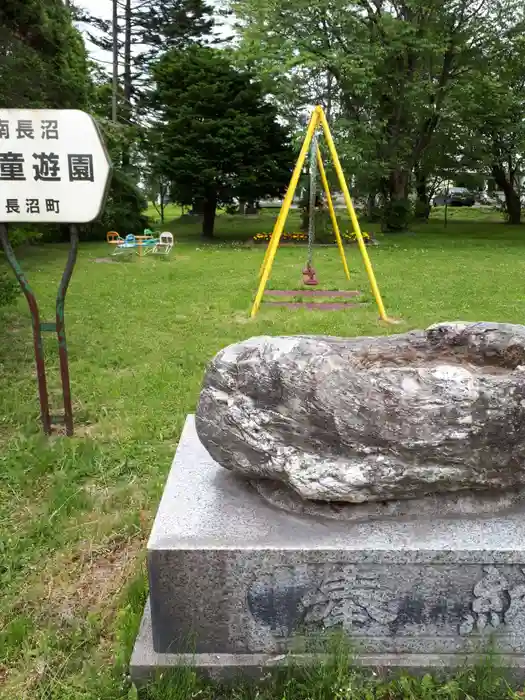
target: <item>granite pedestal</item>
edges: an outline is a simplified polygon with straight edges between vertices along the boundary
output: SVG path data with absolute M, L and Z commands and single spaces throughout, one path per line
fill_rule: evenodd
M 217 677 L 239 670 L 254 673 L 295 656 L 301 661 L 310 659 L 307 645 L 333 631 L 344 631 L 355 651 L 357 662 L 377 667 L 420 669 L 449 667 L 475 660 L 491 646 L 499 663 L 525 676 L 525 507 L 519 504 L 504 514 L 464 517 L 390 518 L 368 522 L 347 522 L 287 513 L 265 502 L 250 485 L 216 464 L 199 442 L 192 417 L 188 418 L 167 483 L 148 544 L 149 598 L 131 662 L 131 676 L 138 682 L 172 666 L 191 664 Z

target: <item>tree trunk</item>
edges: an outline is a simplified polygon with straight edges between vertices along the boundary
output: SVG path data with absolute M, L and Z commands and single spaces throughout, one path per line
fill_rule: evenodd
M 200 198 L 193 199 L 191 210 L 189 211 L 190 215 L 202 217 L 204 210 L 204 200 Z
M 249 200 L 247 203 L 245 211 L 246 216 L 247 215 L 253 215 L 257 214 L 257 210 L 256 203 L 254 200 Z
M 333 78 L 332 74 L 328 69 L 327 73 L 326 96 L 326 109 L 325 111 L 327 120 L 331 125 L 332 109 L 332 102 L 333 82 Z
M 304 189 L 304 191 L 300 201 L 301 214 L 300 231 L 307 232 L 309 227 L 309 207 L 310 187 L 309 183 Z
M 132 112 L 131 107 L 132 86 L 131 65 L 131 0 L 126 0 L 125 9 L 125 28 L 124 51 L 124 99 L 123 112 L 127 121 L 131 121 Z M 123 148 L 122 163 L 123 168 L 129 167 L 130 163 L 130 149 L 128 144 Z
M 202 237 L 208 239 L 212 239 L 214 236 L 214 230 L 217 202 L 217 198 L 215 192 L 206 198 L 203 203 L 203 214 Z
M 507 194 L 505 192 L 508 221 L 511 224 L 517 225 L 521 224 L 521 204 L 520 199 L 516 191 L 512 187 Z
M 414 214 L 417 219 L 428 221 L 430 213 L 430 201 L 427 186 L 427 178 L 425 174 L 416 170 L 416 184 L 417 202 Z
M 369 222 L 373 222 L 378 220 L 378 215 L 376 206 L 377 192 L 370 192 L 367 197 L 367 218 Z
M 504 167 L 500 164 L 494 164 L 492 167 L 492 173 L 497 186 L 504 192 L 508 221 L 508 223 L 517 225 L 521 223 L 521 204 L 519 196 L 510 177 L 508 177 Z
M 410 204 L 408 200 L 408 195 L 410 175 L 408 171 L 401 169 L 396 169 L 390 172 L 388 180 L 388 198 L 384 214 L 383 229 L 392 232 L 406 230 L 410 216 Z
M 160 203 L 159 208 L 160 206 L 160 212 L 159 210 L 160 215 L 161 223 L 164 224 L 165 214 L 165 199 L 168 192 L 168 188 L 164 180 L 161 177 L 159 180 L 159 187 Z
M 309 212 L 308 207 L 304 207 L 301 211 L 301 216 L 300 231 L 305 232 L 307 232 L 309 228 Z
M 241 199 L 240 201 L 239 199 L 239 214 L 244 215 L 246 211 L 246 207 L 247 205 L 246 201 Z
M 391 172 L 389 178 L 389 183 L 390 195 L 392 200 L 406 200 L 408 197 L 409 175 L 410 175 L 408 171 L 400 169 L 396 169 Z

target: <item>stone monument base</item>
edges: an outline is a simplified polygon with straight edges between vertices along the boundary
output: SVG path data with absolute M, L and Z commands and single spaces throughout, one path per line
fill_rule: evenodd
M 287 664 L 293 664 L 299 667 L 328 660 L 327 656 L 320 653 L 303 653 L 291 652 L 286 655 L 255 653 L 246 654 L 180 653 L 160 653 L 154 652 L 150 604 L 148 599 L 131 661 L 131 678 L 139 686 L 152 681 L 161 673 L 187 667 L 193 668 L 203 677 L 213 680 L 231 680 L 239 677 L 258 679 L 267 675 L 269 671 Z M 464 666 L 472 666 L 486 659 L 483 653 L 459 655 L 455 654 L 396 653 L 388 654 L 360 653 L 349 660 L 357 667 L 368 668 L 387 676 L 405 671 L 417 675 L 428 673 L 452 673 Z M 492 662 L 498 664 L 506 678 L 522 682 L 525 677 L 525 662 L 519 655 L 496 655 L 490 657 Z
M 515 506 L 491 514 L 445 517 L 389 517 L 367 521 L 342 521 L 318 516 L 286 512 L 267 503 L 250 484 L 219 466 L 209 456 L 196 435 L 193 417 L 188 418 L 167 483 L 148 544 L 149 599 L 131 661 L 131 677 L 139 683 L 166 669 L 189 664 L 219 678 L 240 672 L 254 675 L 291 659 L 303 664 L 319 657 L 308 651 L 332 633 L 345 633 L 355 654 L 356 663 L 384 669 L 437 670 L 474 662 L 491 648 L 494 660 L 520 678 L 525 677 L 525 507 L 520 499 L 511 499 Z

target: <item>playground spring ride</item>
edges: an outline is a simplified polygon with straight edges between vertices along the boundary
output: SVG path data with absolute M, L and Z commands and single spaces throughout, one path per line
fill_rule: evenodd
M 390 321 L 386 312 L 361 230 L 324 110 L 318 105 L 313 111 L 303 144 L 292 175 L 289 186 L 271 236 L 259 274 L 259 283 L 251 312 L 252 319 L 256 315 L 265 295 L 297 296 L 299 290 L 266 290 L 275 257 L 283 232 L 285 224 L 308 152 L 310 152 L 310 184 L 308 246 L 308 256 L 303 271 L 303 284 L 310 287 L 317 286 L 318 280 L 313 263 L 313 247 L 315 240 L 315 223 L 316 177 L 318 169 L 328 205 L 331 220 L 345 275 L 349 281 L 350 277 L 340 231 L 317 137 L 318 129 L 322 128 L 343 195 L 366 271 L 381 320 Z M 333 310 L 344 307 L 344 304 L 326 303 L 304 303 L 305 308 L 320 310 Z M 295 308 L 301 306 L 301 302 L 290 303 L 284 302 L 271 303 Z M 349 292 L 330 292 L 330 296 L 347 296 Z M 322 290 L 310 290 L 308 296 L 314 296 Z M 322 297 L 328 296 L 327 292 L 323 290 Z M 360 293 L 354 291 L 351 296 L 356 296 Z

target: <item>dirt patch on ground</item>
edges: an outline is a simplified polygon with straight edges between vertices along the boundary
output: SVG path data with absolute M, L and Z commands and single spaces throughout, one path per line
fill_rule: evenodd
M 100 423 L 78 422 L 74 420 L 73 432 L 73 436 L 77 438 L 102 439 L 128 439 L 132 434 L 132 428 L 124 424 L 117 421 L 109 422 L 109 420 Z M 66 430 L 64 425 L 56 423 L 52 427 L 52 433 L 49 440 L 58 439 L 63 439 L 66 435 Z
M 139 556 L 144 549 L 144 541 L 140 536 L 132 539 L 118 539 L 92 547 L 91 543 L 86 543 L 70 555 L 59 555 L 56 568 L 53 575 L 47 580 L 47 600 L 53 615 L 65 620 L 70 620 L 86 612 L 98 612 L 107 609 L 108 614 L 114 609 L 113 602 L 123 588 L 131 579 L 138 568 Z
M 242 312 L 236 312 L 236 313 L 232 315 L 232 320 L 233 322 L 238 324 L 245 325 L 253 322 L 253 319 L 251 318 L 249 313 L 245 312 L 241 313 Z
M 86 423 L 74 423 L 74 436 L 82 438 L 89 437 L 87 438 L 96 437 L 100 429 L 98 424 Z
M 6 329 L 9 334 L 17 334 L 25 331 L 29 329 L 29 325 L 26 325 L 21 323 L 16 325 L 12 324 Z
M 0 686 L 4 684 L 5 684 L 6 681 L 8 676 L 8 671 L 7 667 L 1 664 L 0 665 Z

